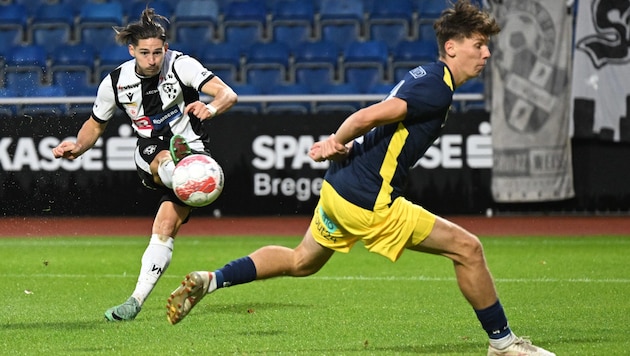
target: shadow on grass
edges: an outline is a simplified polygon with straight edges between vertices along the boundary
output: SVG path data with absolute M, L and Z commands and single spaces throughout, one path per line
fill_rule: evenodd
M 199 315 L 214 314 L 235 314 L 254 313 L 263 310 L 269 310 L 288 309 L 292 308 L 297 309 L 304 309 L 311 308 L 313 305 L 293 303 L 238 303 L 236 304 L 225 304 L 207 305 L 202 308 L 197 307 L 191 312 Z

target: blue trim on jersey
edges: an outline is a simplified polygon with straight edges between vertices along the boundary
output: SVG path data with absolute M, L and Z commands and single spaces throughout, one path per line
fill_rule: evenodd
M 389 205 L 403 193 L 409 171 L 439 136 L 445 123 L 452 100 L 454 85 L 450 71 L 443 62 L 436 62 L 419 67 L 409 72 L 389 95 L 407 101 L 407 114 L 404 120 L 375 128 L 354 142 L 349 157 L 342 162 L 332 162 L 324 177 L 341 197 L 364 209 L 373 210 L 381 206 Z

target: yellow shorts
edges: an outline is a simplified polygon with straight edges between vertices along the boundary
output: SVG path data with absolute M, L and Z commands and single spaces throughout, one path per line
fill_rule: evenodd
M 314 213 L 310 226 L 311 231 L 316 241 L 323 246 L 341 252 L 347 253 L 357 241 L 361 240 L 369 251 L 380 254 L 395 262 L 399 258 L 406 247 L 420 244 L 431 232 L 435 222 L 436 216 L 418 205 L 414 204 L 402 197 L 396 198 L 391 205 L 374 211 L 367 210 L 350 203 L 341 197 L 330 184 L 324 181 L 320 193 L 320 199 Z

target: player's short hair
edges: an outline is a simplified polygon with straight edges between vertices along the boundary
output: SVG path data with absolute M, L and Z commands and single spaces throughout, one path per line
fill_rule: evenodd
M 153 38 L 157 38 L 166 41 L 166 34 L 165 25 L 169 23 L 168 19 L 165 17 L 156 13 L 154 9 L 147 6 L 141 15 L 139 21 L 132 22 L 123 27 L 114 27 L 116 34 L 115 38 L 118 43 L 126 45 L 138 45 L 139 40 Z
M 477 6 L 471 3 L 470 0 L 459 0 L 454 4 L 443 11 L 440 16 L 434 23 L 433 27 L 436 34 L 440 56 L 444 56 L 444 44 L 451 39 L 458 40 L 471 37 L 476 34 L 480 34 L 488 38 L 500 32 L 500 27 L 494 18 Z

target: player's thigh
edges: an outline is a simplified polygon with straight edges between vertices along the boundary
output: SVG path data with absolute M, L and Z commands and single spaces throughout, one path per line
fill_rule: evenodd
M 444 255 L 460 255 L 464 254 L 472 248 L 476 248 L 479 244 L 477 237 L 458 225 L 438 216 L 428 237 L 419 244 L 408 247 L 410 249 L 418 251 Z
M 301 242 L 294 250 L 294 261 L 299 268 L 309 271 L 310 273 L 314 273 L 323 267 L 330 258 L 334 252 L 333 250 L 319 244 L 314 238 L 310 228 L 308 228 Z

